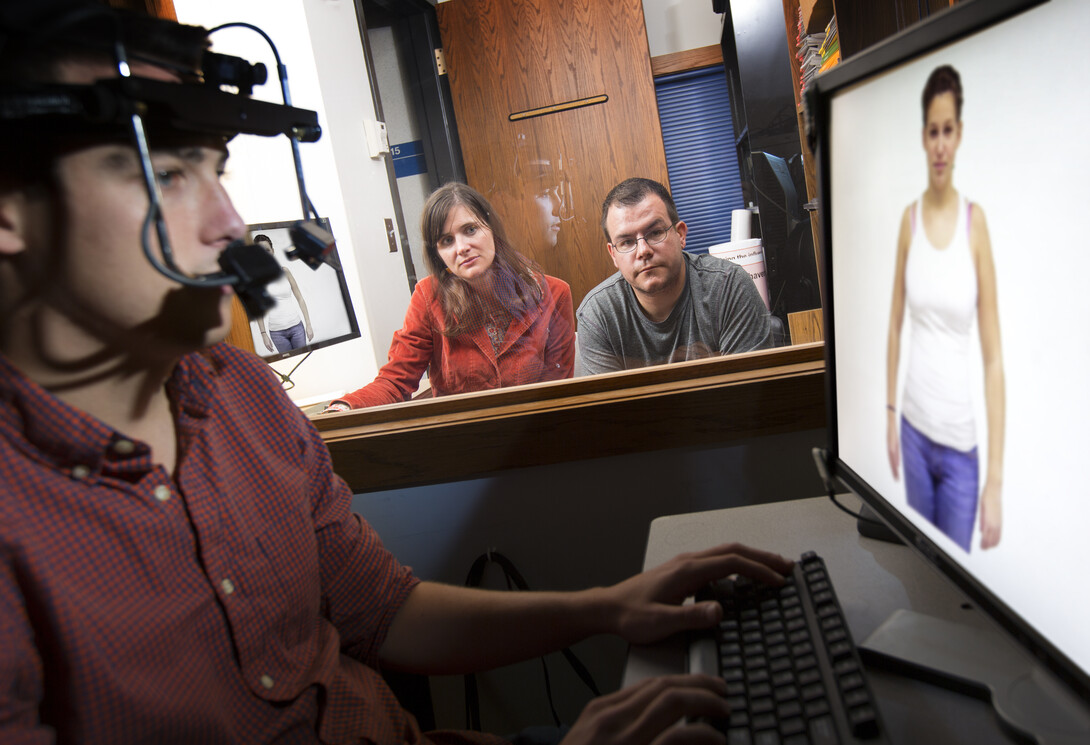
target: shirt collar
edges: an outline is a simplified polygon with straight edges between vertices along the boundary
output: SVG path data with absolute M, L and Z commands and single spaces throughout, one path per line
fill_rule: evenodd
M 64 470 L 81 468 L 100 473 L 108 459 L 115 461 L 147 456 L 149 450 L 146 444 L 131 441 L 125 434 L 114 429 L 95 417 L 61 400 L 26 376 L 0 353 L 0 430 L 15 447 L 28 448 L 38 457 Z M 168 393 L 178 408 L 195 418 L 203 419 L 210 409 L 215 383 L 214 363 L 197 352 L 180 359 L 167 384 Z

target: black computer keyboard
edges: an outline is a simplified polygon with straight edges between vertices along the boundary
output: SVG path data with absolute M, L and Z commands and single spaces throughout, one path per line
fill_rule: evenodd
M 712 722 L 726 734 L 729 745 L 831 745 L 835 743 L 886 743 L 883 726 L 858 653 L 822 559 L 811 551 L 801 557 L 784 587 L 771 588 L 742 577 L 715 584 L 702 599 L 713 596 L 724 606 L 724 617 L 714 634 L 695 638 L 690 646 L 689 670 L 721 675 L 726 680 L 731 713 L 728 720 Z

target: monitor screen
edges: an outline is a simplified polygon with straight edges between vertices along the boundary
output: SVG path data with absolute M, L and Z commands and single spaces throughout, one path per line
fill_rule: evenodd
M 289 260 L 286 255 L 293 247 L 289 231 L 294 221 L 248 225 L 248 240 L 271 251 L 284 270 L 284 275 L 267 287 L 277 304 L 263 317 L 249 321 L 255 352 L 268 362 L 272 362 L 359 337 L 359 329 L 336 249 L 332 253 L 332 265 L 323 262 L 316 271 L 300 261 Z M 332 232 L 327 219 L 319 217 L 318 224 Z
M 1079 326 L 1090 291 L 1090 257 L 1080 220 L 1088 214 L 1089 106 L 1082 84 L 1090 78 L 1090 58 L 1071 33 L 1090 27 L 1090 4 L 1082 0 L 979 0 L 960 4 L 846 63 L 814 82 L 808 103 L 819 175 L 832 469 L 903 536 L 1084 698 L 1090 695 L 1090 601 L 1082 560 L 1089 544 L 1090 488 L 1083 459 L 1090 412 L 1090 344 Z

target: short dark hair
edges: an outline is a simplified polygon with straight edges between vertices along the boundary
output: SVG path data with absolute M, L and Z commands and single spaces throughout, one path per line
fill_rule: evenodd
M 635 206 L 644 200 L 647 196 L 652 195 L 658 196 L 664 203 L 671 223 L 677 223 L 680 219 L 674 202 L 667 188 L 659 182 L 652 179 L 640 177 L 632 177 L 621 182 L 612 188 L 602 204 L 601 219 L 600 224 L 608 243 L 613 241 L 606 226 L 606 219 L 610 208 L 615 205 L 626 206 Z
M 960 123 L 963 101 L 963 91 L 959 74 L 952 65 L 943 65 L 933 70 L 925 85 L 922 96 L 923 119 L 926 126 L 929 106 L 937 96 L 948 92 L 953 94 L 955 99 L 956 118 Z
M 253 238 L 253 243 L 263 242 L 267 243 L 272 247 L 272 241 L 267 235 L 263 234 L 256 234 Z

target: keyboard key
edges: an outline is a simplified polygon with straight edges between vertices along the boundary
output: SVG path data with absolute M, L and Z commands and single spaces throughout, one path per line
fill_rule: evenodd
M 770 660 L 769 669 L 772 674 L 787 671 L 792 671 L 792 664 L 791 659 L 785 655 L 783 656 L 777 656 Z M 793 674 L 791 679 L 794 679 Z
M 776 708 L 777 717 L 782 721 L 795 717 L 801 716 L 802 712 L 802 706 L 796 699 L 779 704 Z
M 839 742 L 834 722 L 831 716 L 822 716 L 810 721 L 809 729 L 811 740 L 814 745 L 837 745 Z
M 842 691 L 846 691 L 864 686 L 864 679 L 859 673 L 852 673 L 840 677 L 839 682 Z
M 768 682 L 770 679 L 770 674 L 766 668 L 762 667 L 751 671 L 747 671 L 747 681 L 751 687 L 755 684 Z
M 879 729 L 877 717 L 875 710 L 869 706 L 860 706 L 854 708 L 849 711 L 849 721 L 851 725 L 853 735 L 863 739 L 870 739 L 876 737 L 879 733 Z
M 775 730 L 766 730 L 755 733 L 754 740 L 754 745 L 781 745 L 781 741 L 779 737 L 779 733 Z
M 821 680 L 821 672 L 816 668 L 812 668 L 798 673 L 797 680 L 800 685 L 807 685 Z
M 864 688 L 857 688 L 845 694 L 844 701 L 851 707 L 857 707 L 869 703 L 870 699 L 869 695 Z
M 851 656 L 853 648 L 851 644 L 845 641 L 841 641 L 829 645 L 829 650 L 830 654 L 834 660 Z
M 773 696 L 777 702 L 782 702 L 796 699 L 799 694 L 795 686 L 791 685 L 791 686 L 778 687 L 774 689 Z M 856 703 L 862 703 L 861 701 Z
M 782 735 L 786 736 L 804 732 L 806 728 L 804 720 L 800 717 L 795 716 L 781 720 L 780 731 Z
M 770 714 L 764 714 L 760 715 L 755 715 L 752 719 L 752 729 L 755 733 L 761 730 L 774 730 L 777 725 L 775 717 Z
M 795 680 L 795 676 L 792 672 L 786 671 L 782 671 L 771 675 L 771 681 L 774 687 L 779 688 L 789 686 L 793 686 Z
M 739 728 L 731 727 L 726 733 L 727 741 L 728 745 L 752 745 L 752 739 L 748 728 Z
M 766 715 L 772 712 L 775 707 L 773 700 L 768 697 L 754 699 L 751 704 L 751 712 L 754 716 L 761 715 Z
M 834 663 L 834 672 L 838 675 L 843 675 L 854 672 L 859 671 L 859 666 L 853 657 Z

